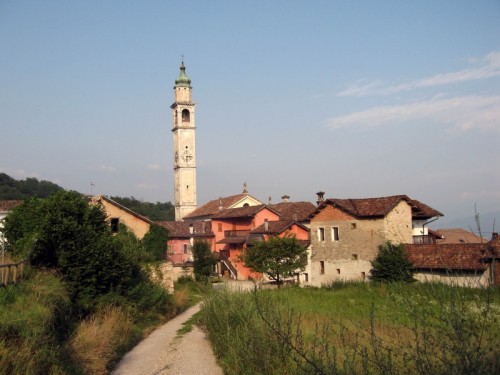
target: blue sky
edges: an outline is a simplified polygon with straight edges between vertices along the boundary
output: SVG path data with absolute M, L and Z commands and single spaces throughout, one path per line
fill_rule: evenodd
M 93 193 L 134 197 L 149 201 L 173 201 L 172 118 L 173 86 L 178 74 L 182 54 L 193 88 L 197 127 L 198 203 L 241 192 L 245 181 L 251 194 L 264 201 L 278 202 L 285 193 L 295 200 L 315 201 L 317 191 L 325 191 L 327 197 L 352 198 L 406 194 L 443 212 L 447 219 L 473 215 L 475 203 L 480 212 L 500 211 L 500 1 L 277 1 L 28 1 L 0 0 L 0 110 L 1 149 L 0 170 L 18 179 L 32 176 L 56 182 L 66 188 L 90 194 L 90 182 L 94 183 Z

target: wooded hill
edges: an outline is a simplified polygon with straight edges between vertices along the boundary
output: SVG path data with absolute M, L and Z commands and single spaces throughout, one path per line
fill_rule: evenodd
M 56 192 L 64 189 L 52 182 L 31 177 L 21 180 L 17 180 L 4 173 L 0 173 L 0 200 L 23 200 L 33 197 L 42 198 L 46 198 Z M 148 217 L 154 221 L 165 221 L 174 220 L 174 206 L 169 202 L 164 203 L 160 202 L 153 203 L 140 201 L 132 197 L 110 197 L 114 200 L 124 206 L 140 214 Z

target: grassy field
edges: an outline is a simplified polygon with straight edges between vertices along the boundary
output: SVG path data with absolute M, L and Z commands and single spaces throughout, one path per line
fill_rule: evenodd
M 145 336 L 160 324 L 196 303 L 206 294 L 212 290 L 209 286 L 200 284 L 187 280 L 176 285 L 171 308 L 163 313 L 142 309 L 138 306 L 119 306 L 110 304 L 98 309 L 96 313 L 80 321 L 70 314 L 72 307 L 66 286 L 55 273 L 35 270 L 28 268 L 24 280 L 16 285 L 0 288 L 0 374 L 107 374 L 119 358 Z
M 491 374 L 500 371 L 498 359 L 500 352 L 500 294 L 498 290 L 476 290 L 433 284 L 381 284 L 335 284 L 328 288 L 286 288 L 282 290 L 268 290 L 251 293 L 217 293 L 205 301 L 201 321 L 207 331 L 226 374 L 440 374 Z

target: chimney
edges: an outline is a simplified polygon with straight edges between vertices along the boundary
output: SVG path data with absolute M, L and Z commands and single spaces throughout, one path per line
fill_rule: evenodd
M 271 205 L 272 203 L 272 198 L 270 195 L 268 198 L 268 204 Z
M 206 222 L 204 221 L 202 221 L 202 233 L 206 233 Z
M 286 195 L 283 195 L 281 198 L 283 202 L 284 203 L 288 203 L 289 201 L 290 196 Z
M 194 233 L 194 227 L 192 222 L 189 226 L 189 233 L 192 234 Z
M 243 194 L 248 194 L 247 184 L 248 183 L 244 182 L 243 187 Z
M 221 196 L 219 199 L 219 203 L 218 210 L 221 211 L 223 210 L 223 205 Z
M 498 239 L 498 232 L 492 232 L 492 240 L 496 239 L 497 237 Z
M 321 191 L 316 193 L 318 198 L 317 203 L 318 206 L 322 204 L 324 201 L 324 195 L 325 193 Z
M 293 221 L 296 222 L 298 221 L 298 214 L 296 213 L 294 213 L 293 217 Z
M 264 228 L 266 232 L 269 231 L 269 223 L 267 219 L 265 219 L 264 226 Z

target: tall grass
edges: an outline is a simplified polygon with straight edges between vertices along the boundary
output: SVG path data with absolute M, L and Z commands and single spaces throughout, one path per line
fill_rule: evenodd
M 289 288 L 279 291 L 257 291 L 253 293 L 219 293 L 206 300 L 203 307 L 201 321 L 207 329 L 215 350 L 227 374 L 399 374 L 490 374 L 499 372 L 500 336 L 500 292 L 491 290 L 475 290 L 435 284 L 335 284 L 323 289 L 309 289 Z
M 61 338 L 60 333 L 65 331 L 68 323 L 65 319 L 69 312 L 70 306 L 68 294 L 64 286 L 57 277 L 49 273 L 40 272 L 36 273 L 28 272 L 25 281 L 17 285 L 4 288 L 0 288 L 0 374 L 57 374 L 66 372 L 62 364 L 60 346 Z
M 133 323 L 130 315 L 119 308 L 110 306 L 106 309 L 81 322 L 70 340 L 68 344 L 74 363 L 78 363 L 81 369 L 84 374 L 104 374 L 108 373 L 108 366 L 116 360 L 121 348 L 128 344 L 130 331 Z

